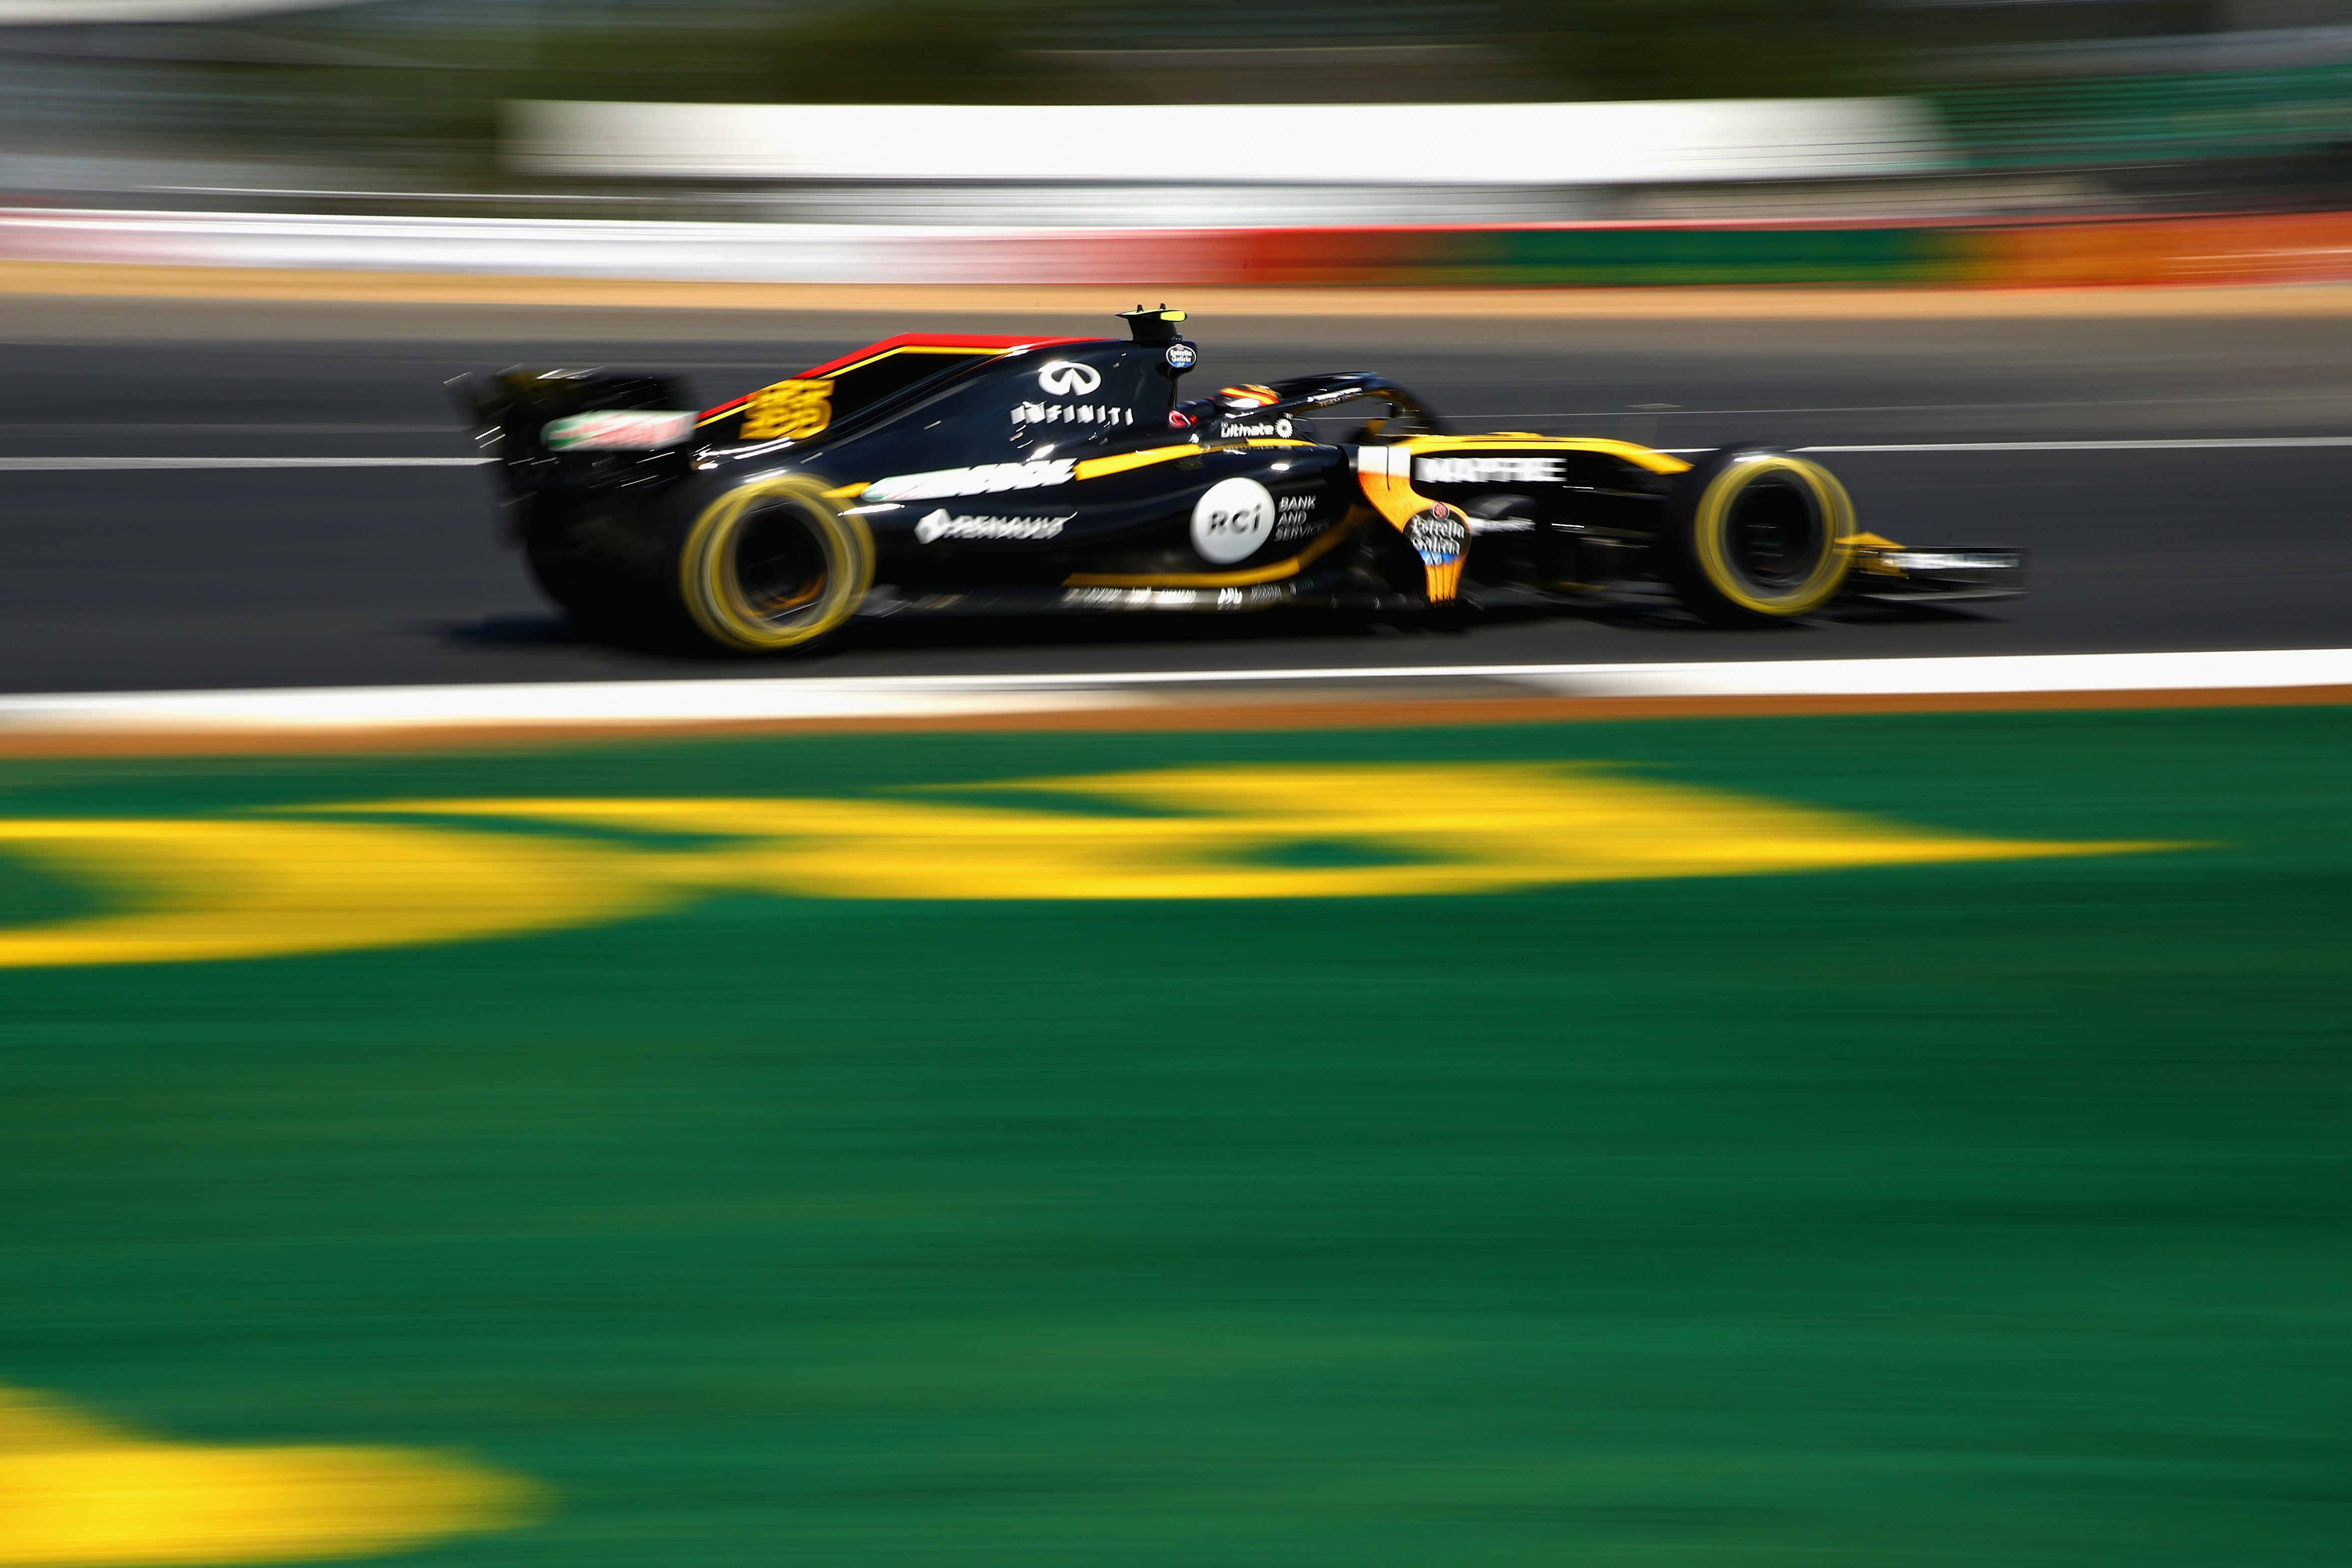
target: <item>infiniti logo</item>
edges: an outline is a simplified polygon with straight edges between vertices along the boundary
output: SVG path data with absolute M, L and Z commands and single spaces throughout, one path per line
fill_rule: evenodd
M 1102 384 L 1100 372 L 1089 365 L 1066 361 L 1056 361 L 1045 365 L 1038 372 L 1038 384 L 1045 392 L 1059 396 L 1083 395 L 1095 392 Z

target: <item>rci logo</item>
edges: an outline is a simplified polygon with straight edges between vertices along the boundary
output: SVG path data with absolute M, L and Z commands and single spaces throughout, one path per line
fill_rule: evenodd
M 1276 509 L 1274 497 L 1263 484 L 1247 477 L 1235 476 L 1210 486 L 1194 506 L 1192 523 L 1192 540 L 1196 552 L 1213 564 L 1231 565 L 1254 553 L 1272 532 Z
M 20 859 L 98 894 L 98 911 L 45 925 L 0 931 L 0 967 L 204 961 L 442 943 L 619 921 L 743 891 L 801 898 L 903 900 L 1138 900 L 1379 897 L 1475 894 L 1608 880 L 1785 873 L 1865 866 L 2113 853 L 2165 847 L 2147 843 L 2021 841 L 1975 837 L 1615 773 L 1592 765 L 1468 764 L 1319 766 L 1268 764 L 1181 768 L 986 785 L 985 803 L 929 788 L 877 798 L 498 798 L 358 802 L 211 818 L 0 820 L 0 855 Z
M 1074 361 L 1055 361 L 1039 369 L 1037 379 L 1040 389 L 1050 394 L 1065 397 L 1090 394 L 1099 388 L 1102 379 L 1100 372 L 1089 365 Z

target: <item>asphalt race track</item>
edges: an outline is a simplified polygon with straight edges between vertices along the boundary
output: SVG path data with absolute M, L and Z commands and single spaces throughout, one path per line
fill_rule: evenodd
M 16 692 L 828 673 L 908 674 L 2317 647 L 2352 637 L 2352 541 L 2344 510 L 2352 445 L 2193 445 L 2352 436 L 2352 320 L 2319 320 L 1194 323 L 1208 387 L 1327 368 L 1389 370 L 1468 425 L 1617 435 L 1674 448 L 1754 440 L 1826 446 L 1962 445 L 1962 450 L 1834 453 L 1867 527 L 1907 544 L 2001 542 L 2032 550 L 2033 595 L 1980 613 L 1840 620 L 1763 633 L 1715 632 L 1675 617 L 1630 612 L 1511 620 L 1448 634 L 1410 625 L 1267 617 L 866 623 L 824 655 L 793 663 L 656 657 L 576 640 L 495 538 L 487 476 L 463 465 L 45 470 L 24 458 L 467 458 L 471 449 L 440 389 L 453 373 L 514 363 L 614 363 L 687 371 L 706 405 L 895 329 L 1116 331 L 1116 323 L 1067 318 L 899 319 L 655 311 L 0 299 L 0 688 Z M 2003 450 L 1979 443 L 2189 442 L 2159 447 Z

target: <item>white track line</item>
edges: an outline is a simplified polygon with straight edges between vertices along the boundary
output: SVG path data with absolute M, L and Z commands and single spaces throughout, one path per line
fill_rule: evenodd
M 494 461 L 490 458 L 431 456 L 307 457 L 175 457 L 131 456 L 84 457 L 0 456 L 0 470 L 30 471 L 173 470 L 309 468 L 434 467 L 477 466 Z
M 62 471 L 412 467 L 457 467 L 487 465 L 496 460 L 485 457 L 305 457 L 0 456 L 0 471 Z M 2033 441 L 1807 445 L 1790 450 L 1816 454 L 1877 454 L 2314 448 L 2352 447 L 2352 436 L 2326 436 Z M 1682 455 L 1715 448 L 1659 449 Z
M 2257 689 L 2352 685 L 2352 649 L 1625 664 L 1526 664 L 928 677 L 805 677 L 27 695 L 0 698 L 0 733 L 328 733 L 409 728 L 632 727 L 852 718 L 919 718 L 1161 706 L 1176 698 L 1171 688 L 1278 687 L 1290 684 L 1489 679 L 1573 696 L 1860 695 Z

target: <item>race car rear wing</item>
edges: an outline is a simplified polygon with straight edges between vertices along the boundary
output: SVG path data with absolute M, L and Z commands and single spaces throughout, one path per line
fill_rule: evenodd
M 682 474 L 698 416 L 690 390 L 677 377 L 611 371 L 512 368 L 498 373 L 460 376 L 446 384 L 475 428 L 478 444 L 500 464 L 509 487 L 518 493 L 565 485 L 593 489 Z

